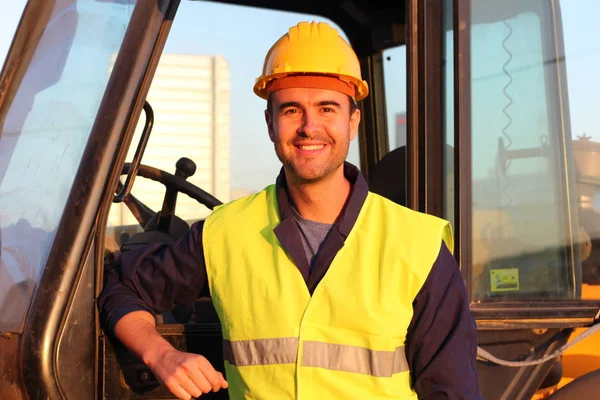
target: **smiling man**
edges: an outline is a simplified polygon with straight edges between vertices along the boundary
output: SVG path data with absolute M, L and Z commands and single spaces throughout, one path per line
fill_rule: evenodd
M 109 272 L 99 303 L 105 328 L 145 362 L 157 377 L 181 400 L 229 387 L 230 399 L 481 399 L 475 369 L 476 331 L 460 272 L 451 252 L 453 244 L 449 222 L 410 210 L 370 192 L 358 169 L 345 161 L 361 120 L 356 102 L 368 96 L 368 84 L 362 80 L 358 59 L 349 44 L 329 24 L 303 22 L 291 28 L 268 52 L 261 77 L 257 81 L 253 91 L 268 102 L 265 117 L 270 138 L 283 167 L 276 183 L 258 193 L 218 207 L 205 221 L 194 224 L 188 234 L 170 246 L 157 244 L 122 254 L 119 269 Z M 156 332 L 154 315 L 172 309 L 175 304 L 192 304 L 206 284 L 221 322 L 227 382 L 202 355 L 178 352 Z
M 265 113 L 270 138 L 274 143 L 276 153 L 283 165 L 289 195 L 294 201 L 294 208 L 305 218 L 319 222 L 333 224 L 348 196 L 351 186 L 349 181 L 345 179 L 343 165 L 348 154 L 350 141 L 355 138 L 360 120 L 360 113 L 352 97 L 329 87 L 336 87 L 328 83 L 336 78 L 303 76 L 285 78 L 275 81 L 278 85 L 269 85 L 269 93 L 268 108 Z M 309 85 L 322 86 L 321 90 Z M 325 187 L 330 194 L 322 192 Z M 309 87 L 297 87 L 301 85 Z

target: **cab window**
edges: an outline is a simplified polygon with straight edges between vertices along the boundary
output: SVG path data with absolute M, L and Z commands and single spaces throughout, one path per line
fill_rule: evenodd
M 593 10 L 600 11 L 597 4 L 590 1 L 589 5 L 538 1 L 499 3 L 492 1 L 472 2 L 471 9 L 470 49 L 471 137 L 472 253 L 472 301 L 556 300 L 580 297 L 579 288 L 598 283 L 600 261 L 596 255 L 599 240 L 598 191 L 600 169 L 595 161 L 600 147 L 597 127 L 599 122 L 590 94 L 600 87 L 600 81 L 595 73 L 600 56 L 593 32 L 600 29 L 592 19 Z M 446 116 L 451 123 L 446 129 L 447 142 L 454 142 L 452 99 L 447 99 Z M 453 37 L 450 30 L 445 37 L 446 49 L 452 49 Z M 453 79 L 447 79 L 446 86 L 452 91 Z M 600 298 L 588 291 L 583 296 Z
M 187 180 L 225 202 L 256 192 L 275 182 L 281 166 L 268 135 L 264 117 L 266 102 L 253 93 L 254 80 L 261 74 L 264 58 L 271 45 L 292 26 L 303 20 L 328 22 L 343 35 L 343 31 L 334 23 L 319 16 L 208 2 L 181 2 L 163 52 L 147 98 L 154 111 L 154 127 L 141 162 L 171 173 L 175 173 L 175 163 L 183 156 L 196 163 L 196 172 Z M 117 241 L 129 234 L 142 231 L 135 218 L 124 204 L 113 204 L 108 223 L 108 234 Z M 165 191 L 161 185 L 137 176 L 131 193 L 154 211 L 161 209 Z M 181 193 L 177 199 L 175 214 L 189 223 L 206 218 L 212 211 Z M 351 142 L 348 160 L 359 168 L 358 138 Z M 144 123 L 142 115 L 127 158 L 132 160 Z M 249 25 L 248 21 L 262 22 Z
M 600 47 L 596 39 L 600 33 L 600 29 L 595 18 L 600 12 L 600 4 L 591 0 L 584 0 L 576 3 L 570 2 L 563 2 L 552 10 L 557 14 L 557 22 L 562 25 L 564 38 L 564 56 L 560 61 L 564 74 L 566 93 L 562 93 L 568 100 L 569 104 L 565 112 L 564 118 L 570 126 L 567 132 L 572 142 L 565 161 L 572 167 L 575 184 L 575 193 L 571 199 L 575 206 L 575 213 L 573 217 L 577 220 L 577 229 L 574 233 L 579 246 L 579 256 L 581 264 L 582 298 L 600 300 L 600 165 L 598 161 L 600 156 L 600 117 L 596 101 L 596 94 L 600 92 L 600 78 L 596 72 L 600 63 Z
M 388 152 L 384 154 L 370 172 L 369 181 L 370 190 L 402 205 L 406 205 L 406 189 L 407 183 L 406 176 L 407 160 L 406 156 L 407 130 L 407 96 L 406 73 L 406 45 L 402 44 L 382 51 L 386 119 L 387 131 L 383 133 L 387 135 Z
M 548 18 L 545 0 L 515 6 L 514 14 L 502 20 L 488 18 L 493 3 L 484 2 L 472 5 L 473 24 L 471 33 L 472 163 L 473 232 L 476 239 L 473 248 L 473 267 L 474 297 L 478 300 L 517 296 L 544 297 L 567 297 L 570 293 L 569 269 L 572 260 L 568 259 L 568 205 L 562 196 L 567 190 L 566 181 L 558 163 L 562 145 L 562 132 L 555 117 L 559 109 L 553 82 L 557 80 L 556 62 L 551 43 L 545 41 L 550 35 L 551 22 Z
M 81 0 L 48 4 L 49 21 L 39 40 L 30 42 L 36 47 L 13 100 L 0 101 L 0 117 L 0 331 L 20 331 L 63 212 L 109 78 L 107 73 L 113 55 L 118 52 L 135 5 L 131 2 Z M 18 75 L 19 63 L 8 62 L 4 67 L 3 76 Z

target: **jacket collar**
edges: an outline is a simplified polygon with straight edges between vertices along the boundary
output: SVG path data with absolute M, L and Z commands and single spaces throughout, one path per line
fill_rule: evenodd
M 351 191 L 346 203 L 334 225 L 343 238 L 346 239 L 355 223 L 368 194 L 368 184 L 356 166 L 348 162 L 344 162 L 344 175 L 351 185 Z M 276 182 L 277 188 L 277 195 L 278 209 L 281 223 L 289 219 L 295 217 L 287 190 L 287 184 L 283 168 L 282 168 Z

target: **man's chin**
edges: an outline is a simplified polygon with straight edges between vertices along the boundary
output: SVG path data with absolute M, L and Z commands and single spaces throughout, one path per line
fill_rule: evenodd
M 313 183 L 318 182 L 322 180 L 332 173 L 323 169 L 309 168 L 291 168 L 290 171 L 294 177 L 296 181 L 304 183 Z
M 335 167 L 335 163 L 319 163 L 312 161 L 314 162 L 301 162 L 303 163 L 289 162 L 283 164 L 286 171 L 286 175 L 297 182 L 304 183 L 315 183 L 321 181 L 334 174 L 340 168 L 343 163 L 343 160 L 339 166 Z

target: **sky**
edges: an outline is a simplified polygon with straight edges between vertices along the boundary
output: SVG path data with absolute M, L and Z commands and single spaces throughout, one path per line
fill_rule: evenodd
M 251 88 L 262 67 L 262 60 L 269 46 L 291 26 L 303 19 L 322 19 L 311 16 L 221 5 L 203 1 L 193 2 L 183 0 L 181 4 L 165 48 L 165 52 L 189 54 L 222 55 L 229 63 L 231 70 L 231 138 L 232 188 L 258 190 L 273 181 L 280 164 L 267 137 L 263 115 L 264 101 L 253 95 Z M 593 18 L 600 13 L 600 2 L 593 0 L 578 0 L 578 2 L 564 2 L 561 10 L 565 35 L 568 85 L 572 133 L 574 137 L 584 134 L 600 141 L 600 115 L 593 94 L 600 93 L 600 80 L 596 72 L 600 62 L 600 44 L 590 38 L 600 36 L 600 28 Z M 490 125 L 502 127 L 505 115 L 499 113 L 504 97 L 498 97 L 496 103 L 492 98 L 499 93 L 506 81 L 506 76 L 497 76 L 487 82 L 475 74 L 485 75 L 493 69 L 486 69 L 486 63 L 497 69 L 506 53 L 491 52 L 481 57 L 484 63 L 473 65 L 474 78 L 473 99 L 484 102 L 474 104 L 474 132 L 481 132 L 482 138 Z M 386 83 L 386 96 L 391 147 L 395 146 L 394 129 L 395 114 L 406 111 L 405 51 L 403 47 L 386 50 L 384 67 Z M 4 3 L 0 20 L 0 60 L 4 59 L 24 4 L 25 0 L 12 0 Z M 512 87 L 514 103 L 508 110 L 514 118 L 517 107 L 531 107 L 533 101 L 540 96 L 534 79 L 527 80 L 526 75 L 521 75 L 521 87 L 516 80 Z M 482 166 L 474 170 L 488 171 L 486 164 L 494 157 L 487 157 L 486 150 L 491 156 L 497 149 L 497 134 L 489 135 L 490 140 L 474 140 L 474 146 L 481 146 Z M 504 35 L 504 27 L 483 25 L 478 36 L 485 43 L 486 34 Z M 358 162 L 357 141 L 352 146 L 350 160 Z M 522 57 L 513 61 L 509 68 L 516 68 L 529 58 Z M 505 42 L 513 51 L 517 51 L 517 40 Z M 518 132 L 507 132 L 511 134 L 515 143 L 519 143 Z M 484 51 L 484 46 L 478 48 L 475 39 L 472 46 L 479 52 Z M 518 18 L 514 24 L 516 34 L 520 23 Z M 487 113 L 485 103 L 495 111 Z M 511 127 L 516 130 L 519 125 L 516 121 Z M 529 24 L 521 23 L 522 29 L 526 29 Z M 224 12 L 229 16 L 225 21 L 222 17 Z M 533 129 L 522 125 L 519 129 Z M 591 34 L 592 29 L 598 31 L 596 35 Z

